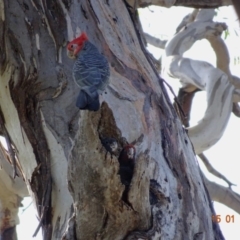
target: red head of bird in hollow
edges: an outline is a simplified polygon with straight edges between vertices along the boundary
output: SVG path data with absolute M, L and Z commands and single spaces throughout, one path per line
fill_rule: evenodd
M 136 151 L 135 147 L 131 144 L 127 145 L 122 149 L 122 150 L 120 154 L 119 159 L 120 166 L 127 166 L 131 167 L 131 166 L 133 167 L 135 163 L 135 157 Z

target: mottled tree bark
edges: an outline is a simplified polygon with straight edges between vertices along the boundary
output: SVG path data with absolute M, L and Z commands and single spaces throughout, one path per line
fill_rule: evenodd
M 0 105 L 3 113 L 4 123 L 16 152 L 19 168 L 23 174 L 25 182 L 37 208 L 44 239 L 182 239 L 196 239 L 199 235 L 206 239 L 224 239 L 217 225 L 210 220 L 213 213 L 210 200 L 206 192 L 189 138 L 167 96 L 164 86 L 146 52 L 136 12 L 122 1 L 85 0 L 73 1 L 62 0 L 46 1 L 27 0 L 23 1 L 6 0 L 0 2 Z M 86 31 L 89 38 L 108 59 L 111 69 L 110 85 L 101 97 L 101 109 L 97 112 L 79 111 L 75 106 L 78 89 L 72 79 L 71 70 L 74 62 L 66 57 L 66 43 L 82 31 Z M 116 139 L 121 150 L 128 141 L 136 146 L 136 162 L 130 186 L 126 191 L 119 174 L 119 165 L 117 157 L 106 152 L 100 141 L 104 137 L 111 137 Z

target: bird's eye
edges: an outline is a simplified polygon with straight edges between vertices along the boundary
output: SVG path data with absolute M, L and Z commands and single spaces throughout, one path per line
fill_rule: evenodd
M 71 45 L 70 48 L 73 49 L 73 45 Z

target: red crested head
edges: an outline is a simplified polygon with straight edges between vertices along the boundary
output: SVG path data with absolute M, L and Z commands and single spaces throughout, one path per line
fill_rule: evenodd
M 76 38 L 70 42 L 68 43 L 67 48 L 68 52 L 68 56 L 71 58 L 75 58 L 79 52 L 82 48 L 86 40 L 87 42 L 88 38 L 85 32 L 84 32 L 77 38 Z
M 136 151 L 134 146 L 130 144 L 125 146 L 120 154 L 119 161 L 122 162 L 126 162 L 133 161 L 134 163 L 135 159 L 135 155 Z

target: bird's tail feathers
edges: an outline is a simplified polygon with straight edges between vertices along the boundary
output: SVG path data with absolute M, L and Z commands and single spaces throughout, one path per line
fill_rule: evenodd
M 78 96 L 76 103 L 76 105 L 79 109 L 84 110 L 94 111 L 98 111 L 100 107 L 99 96 L 99 95 L 95 86 L 90 86 L 92 87 L 86 87 L 81 89 Z

